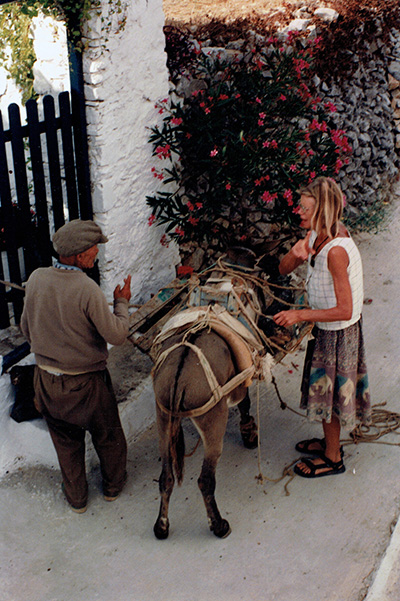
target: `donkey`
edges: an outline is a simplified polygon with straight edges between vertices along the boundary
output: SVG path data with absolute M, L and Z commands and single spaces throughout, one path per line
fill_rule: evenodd
M 160 369 L 153 372 L 154 391 L 157 402 L 157 419 L 162 467 L 159 484 L 161 498 L 159 514 L 154 526 L 155 536 L 159 539 L 167 539 L 169 531 L 168 508 L 176 477 L 179 485 L 183 478 L 185 446 L 181 422 L 186 413 L 201 408 L 213 393 L 197 355 L 189 346 L 179 346 L 166 357 Z M 206 413 L 191 418 L 201 437 L 204 448 L 204 458 L 198 482 L 206 508 L 210 529 L 217 537 L 224 538 L 231 533 L 229 522 L 221 517 L 215 498 L 216 467 L 222 452 L 224 436 L 228 417 L 229 407 L 238 404 L 242 424 L 252 423 L 253 434 L 256 427 L 253 418 L 249 415 L 250 401 L 247 387 L 243 383 L 226 395 Z M 224 385 L 238 372 L 229 347 L 223 338 L 215 332 L 207 329 L 188 337 L 186 341 L 200 349 L 210 365 L 219 384 Z M 162 346 L 162 352 L 182 341 L 183 333 L 167 339 Z M 170 408 L 174 413 L 166 412 L 161 408 Z
M 198 482 L 206 508 L 210 529 L 217 537 L 223 538 L 231 532 L 229 522 L 221 517 L 215 498 L 216 468 L 222 452 L 224 438 L 230 406 L 238 405 L 241 418 L 240 428 L 244 445 L 249 448 L 255 448 L 258 444 L 257 427 L 253 418 L 250 414 L 250 400 L 247 389 L 252 378 L 245 380 L 241 379 L 235 387 L 229 385 L 234 377 L 240 378 L 237 357 L 233 354 L 231 345 L 215 330 L 207 328 L 187 332 L 185 328 L 178 329 L 161 343 L 157 353 L 158 358 L 163 354 L 163 361 L 155 364 L 153 371 L 153 384 L 156 401 L 157 421 L 162 467 L 159 483 L 161 500 L 159 514 L 154 526 L 155 536 L 159 539 L 167 539 L 169 532 L 168 507 L 175 481 L 182 482 L 185 450 L 184 438 L 181 421 L 185 417 L 190 417 L 201 437 L 204 448 L 204 455 L 202 467 Z M 218 402 L 211 402 L 219 386 L 227 391 Z M 206 362 L 213 376 L 207 376 Z M 235 264 L 239 263 L 238 255 L 235 255 Z

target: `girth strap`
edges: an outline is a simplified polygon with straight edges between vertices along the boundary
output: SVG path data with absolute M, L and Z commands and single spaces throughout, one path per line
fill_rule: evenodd
M 156 398 L 156 402 L 161 411 L 169 415 L 176 417 L 197 417 L 206 413 L 212 408 L 225 396 L 231 392 L 241 384 L 254 375 L 255 371 L 255 366 L 253 365 L 247 368 L 232 378 L 222 386 L 218 382 L 209 362 L 200 348 L 187 341 L 183 341 L 172 346 L 161 353 L 157 360 L 153 369 L 153 373 L 159 368 L 171 352 L 182 346 L 186 346 L 196 353 L 207 379 L 212 395 L 208 401 L 202 406 L 191 410 L 183 411 L 174 411 L 167 408 Z

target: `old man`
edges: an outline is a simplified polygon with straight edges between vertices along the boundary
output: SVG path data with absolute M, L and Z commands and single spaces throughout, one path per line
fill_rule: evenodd
M 125 279 L 123 287 L 117 286 L 114 291 L 114 309 L 112 313 L 101 289 L 83 270 L 92 268 L 98 253 L 98 244 L 108 242 L 99 226 L 92 221 L 73 220 L 61 227 L 53 236 L 53 245 L 59 259 L 54 266 L 35 270 L 27 281 L 24 308 L 21 320 L 21 329 L 29 342 L 37 364 L 34 377 L 35 403 L 47 422 L 50 434 L 57 453 L 62 475 L 62 487 L 68 503 L 75 512 L 82 513 L 87 509 L 88 491 L 85 467 L 85 432 L 89 431 L 100 462 L 104 499 L 111 502 L 118 497 L 126 481 L 126 466 L 127 446 L 109 373 L 106 367 L 108 353 L 106 344 L 121 345 L 126 339 L 129 330 L 128 303 L 130 296 L 130 275 Z

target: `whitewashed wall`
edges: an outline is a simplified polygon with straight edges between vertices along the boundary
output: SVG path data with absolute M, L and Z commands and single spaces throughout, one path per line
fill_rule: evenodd
M 151 171 L 156 159 L 151 157 L 151 147 L 148 142 L 149 128 L 156 123 L 158 114 L 154 106 L 157 101 L 167 95 L 169 86 L 164 49 L 165 43 L 163 32 L 164 18 L 161 0 L 135 0 L 123 4 L 123 16 L 127 16 L 125 26 L 118 31 L 117 21 L 121 19 L 121 15 L 116 16 L 110 32 L 105 31 L 103 23 L 99 17 L 90 19 L 84 61 L 85 94 L 87 101 L 87 115 L 95 218 L 110 240 L 101 250 L 102 287 L 108 296 L 128 272 L 132 274 L 133 301 L 143 302 L 149 299 L 150 295 L 175 277 L 175 266 L 179 260 L 176 245 L 165 248 L 159 242 L 164 230 L 147 224 L 150 211 L 146 204 L 146 196 L 154 191 L 156 182 Z M 105 16 L 108 9 L 108 0 L 103 0 Z

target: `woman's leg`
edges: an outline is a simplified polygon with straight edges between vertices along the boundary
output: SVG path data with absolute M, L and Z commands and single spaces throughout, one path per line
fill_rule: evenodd
M 327 423 L 326 421 L 323 421 L 323 426 L 325 437 L 326 447 L 325 452 L 325 456 L 332 461 L 336 463 L 341 460 L 340 444 L 340 421 L 336 416 L 332 415 L 331 422 Z
M 326 445 L 325 456 L 334 463 L 338 463 L 342 461 L 340 447 L 340 421 L 336 416 L 332 416 L 331 422 L 323 421 L 323 427 Z M 317 457 L 309 460 L 316 467 L 315 472 L 316 475 L 326 472 L 332 471 L 332 467 L 325 466 L 318 469 L 318 465 L 322 465 L 326 463 L 322 457 Z M 312 470 L 306 463 L 300 462 L 296 466 L 303 474 L 310 474 Z

